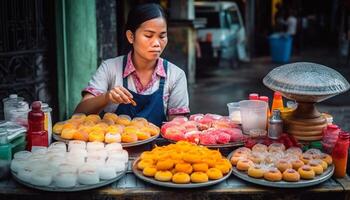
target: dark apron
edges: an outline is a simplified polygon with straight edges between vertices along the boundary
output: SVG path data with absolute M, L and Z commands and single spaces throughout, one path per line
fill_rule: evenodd
M 137 106 L 133 106 L 130 104 L 120 104 L 115 112 L 115 113 L 119 115 L 123 114 L 128 115 L 132 118 L 137 117 L 141 117 L 145 118 L 150 122 L 160 127 L 165 120 L 166 122 L 166 117 L 164 113 L 163 95 L 165 79 L 164 76 L 160 78 L 159 88 L 153 93 L 149 95 L 142 95 L 134 92 L 128 89 L 127 76 L 123 80 L 123 87 L 127 89 L 133 96 L 133 100 L 137 103 Z M 166 73 L 167 71 L 168 62 L 163 58 L 163 65 Z M 127 56 L 124 56 L 123 61 L 123 73 L 126 66 L 127 60 Z

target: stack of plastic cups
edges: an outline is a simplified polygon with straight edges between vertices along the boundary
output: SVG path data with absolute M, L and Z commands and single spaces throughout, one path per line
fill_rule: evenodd
M 322 144 L 323 149 L 326 153 L 331 154 L 336 142 L 338 138 L 339 133 L 341 130 L 337 125 L 331 124 L 333 125 L 329 125 L 323 129 L 323 133 Z

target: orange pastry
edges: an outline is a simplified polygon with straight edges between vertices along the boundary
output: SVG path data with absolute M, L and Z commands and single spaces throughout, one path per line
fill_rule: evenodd
M 143 173 L 145 176 L 154 177 L 157 171 L 156 167 L 150 166 L 146 167 L 144 167 L 143 172 Z
M 72 140 L 75 133 L 76 132 L 78 131 L 74 128 L 66 128 L 62 130 L 61 134 L 61 138 L 70 140 L 71 138 Z
M 264 174 L 264 178 L 269 181 L 278 181 L 282 180 L 282 176 L 281 172 L 277 169 L 275 168 L 274 168 L 267 170 Z
M 61 134 L 63 127 L 65 123 L 66 122 L 57 122 L 53 127 L 53 133 L 57 134 Z
M 122 133 L 121 137 L 121 141 L 125 143 L 128 143 L 135 142 L 139 139 L 137 139 L 137 135 L 134 133 Z
M 285 160 L 279 160 L 278 162 L 277 160 L 276 166 L 278 169 L 279 170 L 283 173 L 284 171 L 288 169 L 292 169 L 293 167 L 293 165 L 289 162 Z
M 203 172 L 193 172 L 190 177 L 191 177 L 191 182 L 196 183 L 201 183 L 208 182 L 208 178 L 209 179 L 207 174 Z
M 254 178 L 263 178 L 264 176 L 265 170 L 260 167 L 260 166 L 259 166 L 254 165 L 250 166 L 247 173 L 248 173 L 248 176 L 250 176 Z
M 192 153 L 188 152 L 190 153 L 186 153 L 183 155 L 183 159 L 185 162 L 192 163 L 197 163 L 201 162 L 201 158 L 199 154 L 197 153 Z
M 283 180 L 290 182 L 296 182 L 300 180 L 300 175 L 296 170 L 292 169 L 288 169 L 284 171 L 283 174 Z
M 306 164 L 308 164 L 310 160 L 311 162 L 312 158 L 313 160 L 312 155 L 308 154 L 304 154 L 306 153 L 302 154 L 301 158 L 300 156 L 300 160 L 301 160 Z
M 114 120 L 110 119 L 106 118 L 108 119 L 102 119 L 101 122 L 106 124 L 110 126 L 111 125 L 115 125 L 115 124 Z
M 215 160 L 211 158 L 205 157 L 202 159 L 202 162 L 206 163 L 208 166 L 208 167 L 213 168 L 215 165 Z
M 223 175 L 221 171 L 222 170 L 220 170 L 216 168 L 211 168 L 206 172 L 207 174 L 209 179 L 214 180 L 215 180 L 219 179 L 223 177 Z
M 89 141 L 92 142 L 96 141 L 99 142 L 103 142 L 104 140 L 104 133 L 100 131 L 93 131 L 89 133 Z
M 320 159 L 322 159 L 324 161 L 329 165 L 333 164 L 332 163 L 332 157 L 330 155 L 323 153 L 320 155 Z
M 302 162 L 304 161 L 299 160 L 296 160 L 292 161 L 292 163 L 293 169 L 297 170 L 306 163 Z
M 120 124 L 126 126 L 127 126 L 131 123 L 130 119 L 124 116 L 119 116 L 116 122 L 118 123 L 116 124 Z
M 172 179 L 173 174 L 169 171 L 157 171 L 154 177 L 156 180 L 165 182 L 173 180 Z
M 138 138 L 138 140 L 145 140 L 151 137 L 150 133 L 138 130 L 135 132 Z
M 103 117 L 103 120 L 105 120 L 105 119 L 114 121 L 114 123 L 116 123 L 118 118 L 118 116 L 114 113 L 105 113 Z
M 308 165 L 305 165 L 303 166 L 298 169 L 298 173 L 299 173 L 302 179 L 307 179 L 305 180 L 313 179 L 315 177 L 315 173 L 312 168 Z
M 190 176 L 187 174 L 182 172 L 178 172 L 174 174 L 172 178 L 172 182 L 180 184 L 185 184 L 190 182 L 191 180 Z
M 322 165 L 318 162 L 314 160 L 311 160 L 308 164 L 312 169 L 315 173 L 317 175 L 319 175 L 323 173 L 323 169 Z
M 242 159 L 238 161 L 237 164 L 236 168 L 241 171 L 246 171 L 250 168 L 249 167 L 253 165 L 253 162 L 247 159 Z
M 174 163 L 171 159 L 167 159 L 165 160 L 159 160 L 156 165 L 157 170 L 163 171 L 166 170 L 171 170 L 173 168 L 174 164 Z
M 189 174 L 191 174 L 193 170 L 193 166 L 192 168 L 191 164 L 187 163 L 179 163 L 175 165 L 175 168 L 177 172 L 183 172 Z
M 328 164 L 324 161 L 320 159 L 315 159 L 309 162 L 310 165 L 312 165 L 310 163 L 313 162 L 311 163 L 316 163 L 321 165 L 324 171 L 328 168 Z
M 71 123 L 67 122 L 63 125 L 62 130 L 63 131 L 65 129 L 76 129 L 77 127 L 78 126 L 74 123 Z
M 193 170 L 196 172 L 207 172 L 208 170 L 208 165 L 205 163 L 194 163 L 193 165 L 192 163 Z
M 158 127 L 151 123 L 148 123 L 146 126 L 141 128 L 141 131 L 143 131 L 147 132 L 151 134 L 151 136 L 158 135 L 160 131 L 159 127 Z
M 86 120 L 86 115 L 83 113 L 75 113 L 77 114 L 73 114 L 71 118 L 71 119 L 76 120 L 77 120 L 81 123 L 84 122 L 85 118 Z
M 124 127 L 121 125 L 111 125 L 107 128 L 106 132 L 109 133 L 119 133 L 119 134 L 123 133 Z
M 95 123 L 95 124 L 99 122 L 100 120 L 101 122 L 101 119 L 99 115 L 93 114 L 88 115 L 85 119 L 85 121 L 90 121 Z
M 86 143 L 89 139 L 89 133 L 82 129 L 80 129 L 76 131 L 73 136 L 73 139 L 78 140 L 85 141 Z
M 154 154 L 150 151 L 145 151 L 141 154 L 140 158 L 143 159 L 152 159 L 153 161 L 154 157 Z
M 141 170 L 142 170 L 147 167 L 153 167 L 151 166 L 155 167 L 154 165 L 154 161 L 151 159 L 143 159 L 137 163 L 137 168 Z

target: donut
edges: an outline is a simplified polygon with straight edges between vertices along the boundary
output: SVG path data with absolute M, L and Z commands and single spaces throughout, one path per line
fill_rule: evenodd
M 298 147 L 291 147 L 287 149 L 286 152 L 288 154 L 293 154 L 298 156 L 299 158 L 302 154 L 302 150 Z
M 191 182 L 196 183 L 201 183 L 208 182 L 208 175 L 206 173 L 202 172 L 193 172 L 190 177 L 191 178 Z
M 284 171 L 283 174 L 283 180 L 285 181 L 292 182 L 296 182 L 300 180 L 300 175 L 296 170 L 292 169 L 288 169 Z
M 248 157 L 244 156 L 232 156 L 230 160 L 232 165 L 236 166 L 238 161 L 242 159 L 246 159 Z
M 315 177 L 315 173 L 312 168 L 308 165 L 305 165 L 303 166 L 298 169 L 298 173 L 299 173 L 301 178 L 303 179 L 310 180 L 308 179 L 313 179 Z
M 159 160 L 156 165 L 157 170 L 163 171 L 172 169 L 174 165 L 174 163 L 171 159 L 167 159 L 165 160 Z
M 243 149 L 236 149 L 238 150 L 234 151 L 233 156 L 239 156 L 237 157 L 242 156 L 248 156 L 251 152 L 252 151 L 247 151 Z
M 205 163 L 194 163 L 193 165 L 192 163 L 193 170 L 196 172 L 207 172 L 208 170 L 208 165 Z
M 266 145 L 262 144 L 258 144 L 260 143 L 256 144 L 252 147 L 252 151 L 255 152 L 265 152 L 269 149 L 268 148 Z
M 322 153 L 319 149 L 318 149 L 313 148 L 309 149 L 304 153 L 312 155 L 313 160 L 314 159 L 316 159 L 320 158 L 320 157 Z
M 308 164 L 312 169 L 315 173 L 317 175 L 319 175 L 323 173 L 323 169 L 322 165 L 318 162 L 314 160 L 311 160 Z
M 187 163 L 179 163 L 175 165 L 175 168 L 177 172 L 183 172 L 189 174 L 191 174 L 193 170 L 193 168 L 191 164 Z
M 278 169 L 279 170 L 283 173 L 284 171 L 288 169 L 292 169 L 292 167 L 293 167 L 291 163 L 286 160 L 279 160 L 278 162 L 277 160 L 276 166 Z
M 143 173 L 145 176 L 154 177 L 157 171 L 157 168 L 152 166 L 148 166 L 150 167 L 146 167 L 143 169 Z
M 253 152 L 249 157 L 248 155 L 248 159 L 252 161 L 256 164 L 259 164 L 264 161 L 264 157 L 256 153 L 254 154 Z
M 284 151 L 285 149 L 285 148 L 284 144 L 280 143 L 273 143 L 268 146 L 268 151 L 271 152 L 280 151 Z
M 328 167 L 328 164 L 324 161 L 320 159 L 315 159 L 311 161 L 310 160 L 309 164 L 312 163 L 316 163 L 321 165 L 323 169 L 324 172 Z
M 278 181 L 282 180 L 282 176 L 281 172 L 277 169 L 276 168 L 272 168 L 268 170 L 264 173 L 264 178 L 269 181 Z
M 172 182 L 180 184 L 185 184 L 190 182 L 191 180 L 190 175 L 189 175 L 186 173 L 180 172 L 178 172 L 174 174 L 172 178 Z
M 300 156 L 300 160 L 304 162 L 306 164 L 308 164 L 310 160 L 311 161 L 313 159 L 311 154 L 309 154 L 303 153 L 301 157 Z
M 263 178 L 264 176 L 265 170 L 264 170 L 259 166 L 250 166 L 248 170 L 248 176 L 255 178 Z
M 320 155 L 320 159 L 321 159 L 327 163 L 329 165 L 333 164 L 332 163 L 332 157 L 329 155 L 324 153 Z
M 214 180 L 215 180 L 219 179 L 223 177 L 223 175 L 221 171 L 222 170 L 220 170 L 216 168 L 210 168 L 210 170 L 209 168 L 207 172 L 206 172 L 209 178 L 209 179 Z
M 299 160 L 296 160 L 292 161 L 292 163 L 293 169 L 297 170 L 302 166 L 304 165 L 304 162 L 298 159 Z
M 155 174 L 154 178 L 159 181 L 168 182 L 166 181 L 171 181 L 172 179 L 173 174 L 169 171 L 157 171 Z
M 237 164 L 236 168 L 241 171 L 247 171 L 252 164 L 253 166 L 253 162 L 247 159 L 241 159 L 243 160 L 239 160 L 237 163 Z

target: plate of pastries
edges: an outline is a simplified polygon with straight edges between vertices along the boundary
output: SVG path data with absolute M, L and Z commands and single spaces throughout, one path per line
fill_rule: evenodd
M 132 119 L 126 115 L 117 115 L 114 113 L 105 113 L 102 118 L 98 115 L 93 114 L 87 115 L 78 113 L 80 114 L 75 114 L 68 120 L 56 123 L 53 127 L 53 136 L 56 140 L 68 142 L 71 140 L 79 140 L 87 142 L 103 142 L 107 144 L 114 143 L 120 143 L 124 147 L 136 146 L 150 142 L 154 140 L 159 136 L 160 130 L 157 126 L 149 122 L 145 118 L 137 117 Z
M 175 144 L 170 144 L 166 146 L 159 146 L 150 151 L 143 152 L 133 163 L 133 173 L 139 178 L 147 182 L 160 186 L 176 188 L 192 188 L 203 187 L 219 183 L 230 176 L 232 169 L 230 161 L 221 155 L 221 153 L 217 150 L 211 150 L 206 147 L 198 145 L 185 141 L 180 141 Z
M 332 176 L 334 171 L 334 166 L 332 163 L 332 158 L 330 155 L 323 153 L 318 149 L 310 149 L 304 152 L 298 147 L 291 147 L 286 149 L 283 143 L 273 143 L 268 146 L 263 144 L 255 144 L 251 149 L 246 147 L 241 147 L 229 154 L 228 158 L 233 166 L 233 174 L 240 178 L 253 183 L 266 186 L 285 188 L 293 188 L 304 187 L 318 184 L 326 180 Z

